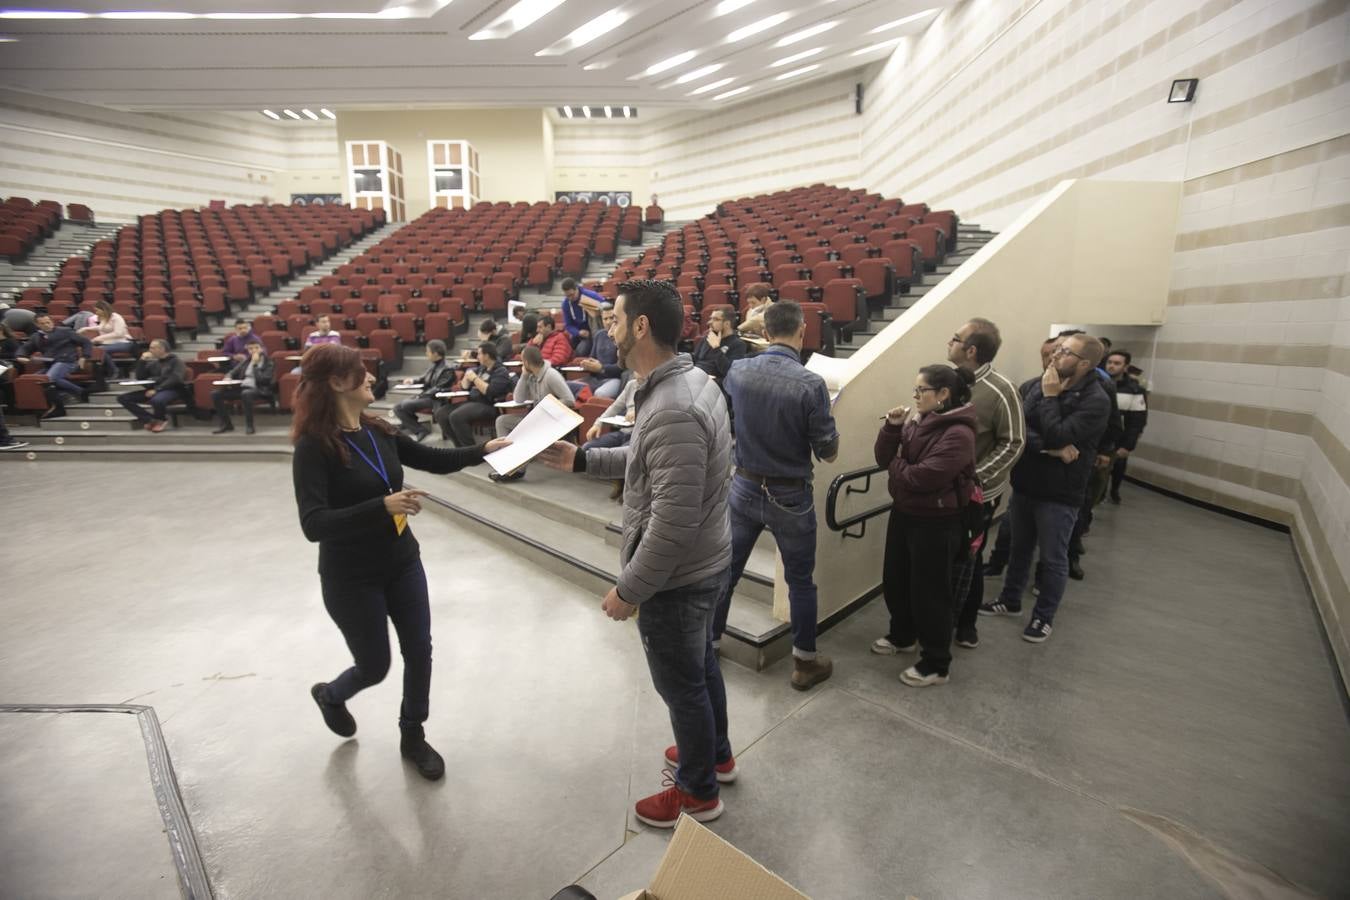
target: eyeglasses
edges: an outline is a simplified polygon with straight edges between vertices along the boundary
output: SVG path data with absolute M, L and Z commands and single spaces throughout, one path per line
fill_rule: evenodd
M 1061 346 L 1056 349 L 1052 355 L 1069 355 L 1086 362 L 1087 358 L 1071 350 L 1064 346 Z
M 912 395 L 915 400 L 919 400 L 924 392 L 940 390 L 938 388 L 930 387 L 916 387 Z

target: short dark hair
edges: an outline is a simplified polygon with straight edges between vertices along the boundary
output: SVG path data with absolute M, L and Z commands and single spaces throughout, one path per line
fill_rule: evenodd
M 45 318 L 52 319 L 53 317 L 50 312 L 44 312 L 37 312 L 34 317 L 34 321 Z
M 446 344 L 442 340 L 436 339 L 427 342 L 426 347 L 427 351 L 438 355 L 442 357 L 446 356 L 447 352 Z
M 249 325 L 251 328 L 251 321 L 241 318 L 237 318 L 235 322 L 235 326 L 242 325 Z
M 748 285 L 745 289 L 745 299 L 762 300 L 771 296 L 772 289 L 769 284 L 761 282 L 755 282 Z
M 974 347 L 976 351 L 976 364 L 981 365 L 990 362 L 995 358 L 1001 346 L 1001 336 L 996 324 L 985 318 L 973 318 L 967 323 L 975 327 L 966 342 L 968 346 Z
M 487 341 L 481 343 L 478 347 L 478 352 L 488 355 L 491 359 L 496 360 L 500 359 L 498 349 L 495 343 Z
M 1094 367 L 1098 366 L 1104 358 L 1105 349 L 1099 339 L 1086 333 L 1078 333 L 1070 337 L 1078 337 L 1083 346 L 1085 359 Z
M 489 334 L 495 332 L 498 326 L 497 323 L 493 317 L 489 316 L 480 323 L 478 330 L 480 334 Z
M 1111 350 L 1107 355 L 1107 359 L 1111 356 L 1118 356 L 1123 357 L 1127 365 L 1132 364 L 1132 354 L 1127 350 L 1119 349 L 1117 350 Z
M 1108 338 L 1104 337 L 1100 337 L 1097 339 L 1101 342 L 1105 349 L 1110 350 L 1112 346 L 1112 341 Z
M 769 306 L 763 315 L 765 332 L 768 337 L 794 337 L 804 322 L 804 313 L 799 303 L 791 300 L 782 300 Z
M 1065 329 L 1059 332 L 1056 336 L 1058 338 L 1065 338 L 1074 336 L 1087 334 L 1083 329 L 1075 329 L 1071 328 L 1069 329 Z
M 163 339 L 157 338 L 150 341 L 149 344 L 152 347 L 158 345 L 166 351 L 170 349 L 168 342 Z
M 564 279 L 561 284 L 561 288 L 564 292 L 578 288 L 577 287 L 577 283 L 575 279 L 569 277 Z
M 540 327 L 546 326 L 551 330 L 556 329 L 557 324 L 552 314 L 542 314 L 538 317 L 537 326 Z
M 537 345 L 529 344 L 521 349 L 521 359 L 532 367 L 540 367 L 544 361 L 542 353 Z
M 676 348 L 684 326 L 684 306 L 676 289 L 670 281 L 640 279 L 622 282 L 618 287 L 618 295 L 626 298 L 625 310 L 629 328 L 640 317 L 646 316 L 654 340 L 659 345 L 672 351 Z

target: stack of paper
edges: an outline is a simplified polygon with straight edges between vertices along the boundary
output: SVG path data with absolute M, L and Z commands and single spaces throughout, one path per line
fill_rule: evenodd
M 553 444 L 575 430 L 583 421 L 582 417 L 550 394 L 537 404 L 510 433 L 511 445 L 486 455 L 485 460 L 498 474 L 509 474 L 529 462 Z

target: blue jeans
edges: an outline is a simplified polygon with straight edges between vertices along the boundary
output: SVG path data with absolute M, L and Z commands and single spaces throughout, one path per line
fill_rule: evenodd
M 153 421 L 165 421 L 167 417 L 167 407 L 180 399 L 178 391 L 174 389 L 157 391 L 148 400 L 144 390 L 138 389 L 122 393 L 118 398 L 119 403 L 142 423 L 147 424 Z M 147 412 L 143 406 L 148 403 L 152 408 L 152 412 Z
M 816 552 L 816 521 L 813 492 L 809 485 L 803 489 L 765 487 L 738 475 L 733 480 L 729 502 L 732 537 L 732 557 L 729 582 L 719 602 L 713 630 L 714 640 L 719 640 L 724 633 L 732 594 L 743 572 L 753 547 L 764 529 L 768 528 L 774 536 L 782 561 L 789 594 L 790 615 L 794 650 L 813 656 L 816 649 L 818 592 L 813 577 Z
M 112 358 L 112 354 L 117 352 L 134 353 L 137 346 L 134 342 L 128 341 L 126 342 L 117 342 L 107 343 L 100 345 L 104 350 L 104 356 L 105 368 L 109 375 L 115 376 L 117 372 L 115 364 Z M 135 360 L 127 360 L 131 363 Z
M 637 622 L 654 687 L 667 705 L 680 761 L 674 780 L 681 790 L 703 801 L 719 795 L 714 766 L 732 758 L 727 726 L 726 693 L 718 659 L 711 646 L 711 627 L 714 609 L 726 583 L 726 573 L 720 573 L 693 584 L 659 592 L 640 605 Z
M 77 397 L 83 396 L 84 388 L 68 379 L 67 376 L 78 368 L 77 363 L 61 362 L 54 362 L 45 370 L 46 378 L 60 390 L 72 394 Z
M 1079 511 L 1077 507 L 1066 504 L 1037 500 L 1015 492 L 1008 511 L 1008 523 L 1011 528 L 1011 550 L 1003 587 L 999 599 L 1012 609 L 1020 609 L 1023 592 L 1027 587 L 1036 550 L 1039 544 L 1042 570 L 1039 580 L 1039 595 L 1032 614 L 1048 623 L 1052 622 L 1065 590 L 1068 572 L 1068 546 Z
M 631 437 L 631 431 L 611 431 L 585 443 L 582 447 L 582 451 L 598 448 L 615 448 L 627 445 Z

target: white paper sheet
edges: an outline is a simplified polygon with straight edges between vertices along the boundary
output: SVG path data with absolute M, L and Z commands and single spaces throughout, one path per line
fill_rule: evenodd
M 391 388 L 393 391 L 408 392 L 416 392 L 421 391 L 424 387 L 424 385 L 420 383 L 413 383 L 415 384 L 401 385 L 403 384 L 396 385 Z
M 223 362 L 227 362 L 231 360 L 231 356 L 212 356 L 207 358 L 208 362 L 218 363 Z
M 243 384 L 243 381 L 239 379 L 220 379 L 213 383 L 220 386 L 231 386 Z
M 151 385 L 155 383 L 153 380 L 125 380 L 120 382 L 121 385 L 126 386 L 138 386 Z
M 511 445 L 487 455 L 484 460 L 499 474 L 509 474 L 527 463 L 580 425 L 583 418 L 553 396 L 549 394 L 535 406 L 510 433 Z
M 464 390 L 458 390 L 454 391 L 436 392 L 435 397 L 439 399 L 444 399 L 458 397 L 466 397 L 470 395 L 470 391 Z
M 849 359 L 828 357 L 818 352 L 812 354 L 805 367 L 823 378 L 830 395 L 830 400 L 832 405 L 836 402 L 840 394 L 847 384 L 853 378 L 853 368 Z
M 629 428 L 633 426 L 633 422 L 621 416 L 604 416 L 595 420 L 599 423 L 619 428 Z

